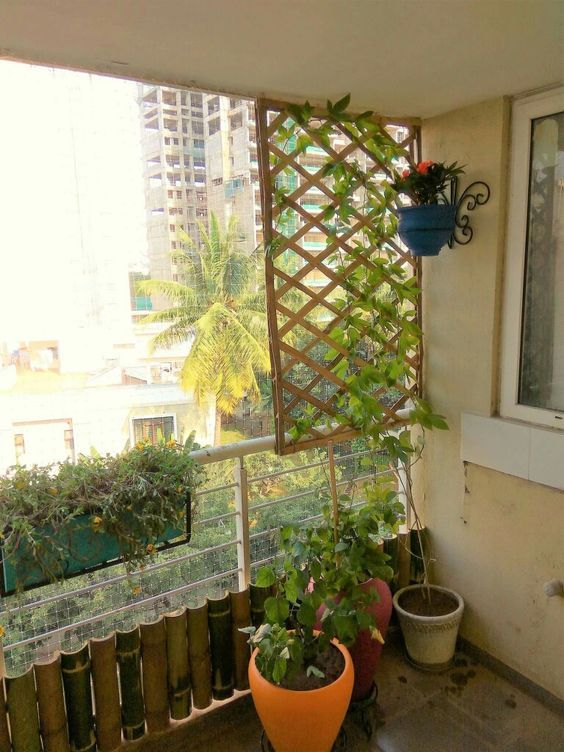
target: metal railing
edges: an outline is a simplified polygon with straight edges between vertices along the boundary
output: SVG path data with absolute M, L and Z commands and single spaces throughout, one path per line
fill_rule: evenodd
M 283 458 L 274 455 L 274 435 L 196 451 L 191 454 L 208 469 L 208 481 L 194 496 L 198 508 L 190 542 L 155 556 L 155 562 L 138 571 L 129 574 L 119 565 L 4 599 L 0 611 L 0 619 L 5 629 L 5 650 L 9 671 L 18 672 L 38 658 L 43 659 L 60 649 L 76 649 L 85 639 L 102 636 L 116 629 L 128 629 L 140 622 L 153 620 L 161 613 L 186 605 L 193 605 L 205 597 L 220 596 L 226 588 L 243 590 L 249 583 L 256 568 L 273 559 L 277 552 L 279 527 L 283 524 L 314 520 L 320 516 L 329 492 L 326 451 L 317 449 Z M 363 481 L 374 476 L 361 467 L 361 457 L 368 453 L 349 444 L 337 446 L 338 488 L 349 486 L 360 494 Z

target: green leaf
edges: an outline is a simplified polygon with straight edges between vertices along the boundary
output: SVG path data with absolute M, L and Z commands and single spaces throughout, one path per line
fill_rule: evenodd
M 253 635 L 255 634 L 256 630 L 255 626 L 251 626 L 247 627 L 239 628 L 238 631 L 239 631 L 246 634 Z
M 256 578 L 256 585 L 259 587 L 270 587 L 275 583 L 276 579 L 276 575 L 273 566 L 263 566 L 258 570 Z
M 332 371 L 338 378 L 343 379 L 346 375 L 348 368 L 348 361 L 345 359 L 341 359 L 332 367 Z
M 298 600 L 299 590 L 296 580 L 296 576 L 292 577 L 292 574 L 295 574 L 295 569 L 290 575 L 284 585 L 284 590 L 286 598 L 291 602 L 294 603 Z
M 307 667 L 306 671 L 306 675 L 309 677 L 313 675 L 314 676 L 320 678 L 325 678 L 325 674 L 318 668 L 312 664 Z
M 272 673 L 272 677 L 275 683 L 280 683 L 284 677 L 286 673 L 287 667 L 287 661 L 282 657 L 277 657 L 274 663 Z
M 298 137 L 296 144 L 296 149 L 301 153 L 305 152 L 308 146 L 311 146 L 313 143 L 312 139 L 308 136 L 303 134 Z
M 350 93 L 339 100 L 333 105 L 333 109 L 335 113 L 341 113 L 345 111 L 348 107 L 350 103 L 351 96 Z
M 289 616 L 289 602 L 284 598 L 271 597 L 270 597 L 265 600 L 264 604 L 266 616 L 269 622 L 283 624 Z
M 297 619 L 299 623 L 305 626 L 314 627 L 316 620 L 316 611 L 310 603 L 306 601 L 302 603 L 297 613 Z

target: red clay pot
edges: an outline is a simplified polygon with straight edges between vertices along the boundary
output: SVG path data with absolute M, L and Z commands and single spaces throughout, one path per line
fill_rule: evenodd
M 289 690 L 271 683 L 260 674 L 256 666 L 255 659 L 258 649 L 253 650 L 248 670 L 250 687 L 256 709 L 267 736 L 275 752 L 330 752 L 344 719 L 349 706 L 354 678 L 353 664 L 348 650 L 334 639 L 333 644 L 341 651 L 345 661 L 345 666 L 341 675 L 332 683 L 322 688 L 306 691 Z
M 356 641 L 349 649 L 354 667 L 354 683 L 351 701 L 356 702 L 366 698 L 370 694 L 383 645 L 378 641 L 372 638 L 368 630 L 362 630 L 359 634 Z M 385 639 L 392 612 L 392 597 L 390 589 L 386 582 L 380 579 L 369 579 L 360 585 L 364 593 L 376 589 L 380 599 L 371 603 L 368 609 L 370 613 L 374 615 L 379 631 Z M 322 629 L 320 618 L 325 607 L 321 607 L 317 614 L 318 618 L 317 629 Z

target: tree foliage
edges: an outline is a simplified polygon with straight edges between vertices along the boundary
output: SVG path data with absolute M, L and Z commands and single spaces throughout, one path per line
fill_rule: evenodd
M 182 367 L 180 383 L 185 390 L 194 392 L 199 403 L 213 396 L 220 413 L 231 415 L 244 395 L 256 400 L 261 399 L 256 375 L 270 370 L 264 283 L 255 252 L 250 253 L 240 247 L 236 216 L 232 217 L 225 229 L 221 228 L 216 216 L 212 212 L 209 231 L 199 222 L 202 249 L 197 249 L 187 234 L 183 236 L 184 250 L 172 255 L 185 281 L 147 280 L 139 283 L 138 289 L 145 294 L 159 294 L 168 298 L 171 307 L 148 314 L 142 322 L 166 324 L 166 328 L 152 339 L 152 347 L 168 347 L 193 337 L 191 348 Z

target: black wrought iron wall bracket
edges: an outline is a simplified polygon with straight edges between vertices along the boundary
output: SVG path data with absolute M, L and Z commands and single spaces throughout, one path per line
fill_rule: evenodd
M 476 181 L 469 185 L 463 192 L 459 198 L 457 197 L 458 189 L 458 180 L 454 178 L 451 184 L 451 199 L 450 203 L 456 206 L 455 225 L 455 229 L 448 243 L 449 248 L 453 248 L 455 243 L 462 245 L 466 245 L 472 240 L 474 232 L 469 223 L 469 212 L 487 203 L 490 197 L 490 188 L 484 181 Z

